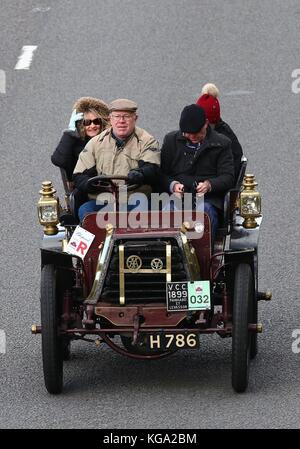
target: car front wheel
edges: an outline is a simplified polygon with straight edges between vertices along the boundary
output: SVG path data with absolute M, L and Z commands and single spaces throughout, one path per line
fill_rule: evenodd
M 248 329 L 248 324 L 252 322 L 253 318 L 253 308 L 254 282 L 251 267 L 247 264 L 239 264 L 236 269 L 235 276 L 233 307 L 233 319 L 232 342 L 232 386 L 236 392 L 244 392 L 248 386 L 249 370 L 250 352 L 251 334 Z
M 56 271 L 53 265 L 45 265 L 42 270 L 41 277 L 41 314 L 42 336 L 42 350 L 43 366 L 45 385 L 49 393 L 54 394 L 61 393 L 63 384 L 63 343 L 62 339 L 59 335 L 58 320 L 59 322 L 59 312 L 58 295 L 56 277 Z

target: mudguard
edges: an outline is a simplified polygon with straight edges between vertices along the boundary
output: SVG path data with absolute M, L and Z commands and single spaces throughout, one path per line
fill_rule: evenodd
M 59 232 L 55 235 L 44 235 L 40 246 L 41 254 L 41 266 L 49 264 L 64 266 L 69 265 L 71 260 L 72 256 L 62 251 L 62 241 L 65 236 L 65 230 L 63 227 L 59 227 Z

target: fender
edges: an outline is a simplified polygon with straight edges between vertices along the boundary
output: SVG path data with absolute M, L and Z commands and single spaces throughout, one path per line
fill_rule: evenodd
M 262 220 L 262 216 L 256 219 L 258 226 L 252 229 L 246 229 L 242 226 L 243 220 L 242 216 L 236 215 L 235 224 L 232 232 L 230 236 L 228 236 L 229 241 L 228 248 L 225 252 L 225 264 L 236 265 L 240 263 L 248 263 L 251 267 L 253 273 L 255 277 L 255 287 L 256 295 L 258 292 L 258 256 L 257 252 L 259 236 L 259 232 Z
M 72 263 L 72 257 L 76 257 L 62 251 L 62 241 L 65 236 L 64 228 L 61 228 L 57 234 L 52 236 L 44 235 L 40 246 L 41 254 L 41 267 L 48 264 L 52 264 L 58 266 L 70 266 Z
M 258 226 L 252 229 L 247 229 L 242 226 L 243 219 L 240 215 L 236 215 L 232 232 L 229 238 L 229 251 L 239 251 L 252 248 L 256 251 L 258 246 L 259 232 L 262 220 L 262 216 L 256 219 Z

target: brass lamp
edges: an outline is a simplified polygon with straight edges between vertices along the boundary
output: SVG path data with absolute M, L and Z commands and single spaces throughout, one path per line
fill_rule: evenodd
M 55 196 L 56 190 L 54 189 L 51 181 L 44 181 L 42 184 L 42 190 L 40 190 L 41 197 L 38 202 L 38 215 L 40 224 L 44 226 L 44 233 L 47 235 L 54 235 L 58 233 L 58 229 L 56 225 L 59 223 L 59 199 Z
M 261 215 L 261 197 L 260 193 L 256 189 L 257 183 L 253 174 L 246 174 L 243 181 L 243 189 L 240 195 L 240 202 L 239 206 L 240 210 L 240 214 L 244 219 L 243 223 L 243 227 L 248 229 L 252 229 L 258 226 L 258 225 L 255 219 Z

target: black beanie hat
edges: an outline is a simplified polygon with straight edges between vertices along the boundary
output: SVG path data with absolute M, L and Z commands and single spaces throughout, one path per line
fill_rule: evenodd
M 182 111 L 179 123 L 180 128 L 181 132 L 186 133 L 198 133 L 205 124 L 206 120 L 206 116 L 205 111 L 202 107 L 195 104 L 192 104 L 185 107 Z

